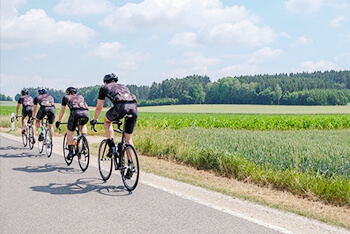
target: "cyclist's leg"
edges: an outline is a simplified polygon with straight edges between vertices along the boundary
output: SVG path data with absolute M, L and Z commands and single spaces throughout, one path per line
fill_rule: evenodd
M 86 136 L 87 134 L 87 128 L 86 123 L 88 123 L 90 115 L 89 116 L 89 111 L 87 110 L 79 110 L 78 113 L 79 121 L 78 125 L 79 123 L 79 129 L 81 133 L 81 134 Z
M 72 158 L 74 154 L 74 150 L 73 139 L 74 131 L 77 125 L 75 116 L 74 111 L 72 111 L 68 119 L 67 128 L 67 143 L 69 151 L 69 153 L 67 157 L 68 159 Z
M 38 135 L 40 139 L 41 141 L 42 139 L 40 137 L 40 135 L 42 131 L 41 121 L 45 116 L 46 115 L 45 111 L 43 107 L 40 107 L 40 108 L 36 115 L 36 126 L 38 131 Z
M 108 155 L 115 154 L 117 150 L 116 151 L 116 146 L 114 140 L 114 133 L 112 121 L 118 119 L 119 114 L 116 108 L 117 107 L 113 107 L 109 110 L 108 110 L 104 118 L 104 125 L 107 139 L 108 143 L 110 149 L 109 150 Z
M 53 124 L 55 119 L 55 108 L 53 107 L 47 107 L 47 111 L 46 116 L 47 114 L 49 124 L 49 128 L 51 132 L 52 138 L 54 134 L 54 128 Z
M 109 120 L 106 115 L 104 118 L 104 125 L 107 139 L 111 139 L 112 137 L 112 140 L 114 136 L 114 132 L 112 122 L 114 121 Z
M 132 138 L 132 134 L 134 130 L 135 125 L 137 120 L 138 114 L 136 103 L 129 103 L 125 105 L 125 114 L 123 112 L 123 115 L 128 114 L 133 116 L 128 118 L 125 120 L 125 135 L 126 143 L 131 145 L 134 146 L 134 144 Z

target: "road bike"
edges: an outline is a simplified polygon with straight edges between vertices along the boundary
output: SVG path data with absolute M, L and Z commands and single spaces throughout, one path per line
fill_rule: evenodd
M 49 127 L 48 118 L 46 115 L 41 121 L 42 131 L 41 133 L 42 135 L 43 140 L 41 141 L 38 140 L 38 148 L 40 155 L 43 151 L 45 147 L 45 152 L 47 156 L 47 157 L 51 157 L 52 153 L 53 144 L 52 141 L 52 134 Z M 37 137 L 39 138 L 40 136 Z
M 80 167 L 83 172 L 86 171 L 89 165 L 90 157 L 90 153 L 88 141 L 85 135 L 82 135 L 79 129 L 79 124 L 74 131 L 73 140 L 74 149 L 74 153 L 72 158 L 68 160 L 67 156 L 69 153 L 69 148 L 67 142 L 67 133 L 65 133 L 63 141 L 63 153 L 64 159 L 67 165 L 69 166 L 73 161 L 73 157 L 77 156 L 78 158 L 78 162 Z M 68 124 L 62 122 L 61 125 L 64 124 Z
M 25 131 L 26 132 L 22 133 L 22 142 L 24 146 L 25 148 L 28 144 L 30 149 L 33 149 L 35 142 L 34 132 L 33 125 L 33 119 L 32 117 L 28 117 L 27 123 L 25 127 Z M 17 121 L 19 117 L 23 117 L 22 116 L 18 116 L 17 119 Z
M 103 180 L 106 181 L 110 178 L 112 171 L 113 165 L 115 170 L 120 170 L 122 180 L 125 187 L 128 191 L 133 191 L 136 187 L 138 183 L 140 170 L 138 155 L 135 148 L 131 145 L 126 143 L 125 134 L 125 122 L 122 130 L 121 127 L 123 124 L 121 120 L 112 122 L 118 125 L 117 129 L 113 128 L 114 132 L 121 134 L 121 138 L 120 142 L 116 146 L 117 150 L 115 154 L 108 155 L 109 149 L 108 140 L 104 139 L 100 144 L 98 154 L 98 165 L 100 174 Z M 133 115 L 125 115 L 122 119 L 126 120 Z M 92 129 L 96 132 L 95 125 L 92 125 Z M 95 123 L 98 124 L 105 124 L 100 122 Z

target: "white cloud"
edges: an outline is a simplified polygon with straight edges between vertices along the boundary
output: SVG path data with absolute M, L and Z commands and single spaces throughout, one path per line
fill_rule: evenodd
M 168 61 L 168 65 L 169 64 L 176 67 L 176 68 L 169 71 L 162 72 L 162 77 L 165 78 L 170 78 L 168 77 L 177 78 L 184 77 L 190 74 L 193 74 L 208 75 L 211 69 L 209 68 L 221 63 L 221 60 L 217 58 L 213 57 L 207 57 L 198 52 L 185 52 L 183 55 L 185 56 L 181 59 L 173 59 Z
M 113 11 L 114 7 L 114 5 L 110 2 L 106 0 L 62 0 L 54 7 L 54 11 L 59 14 L 68 15 L 83 15 L 98 14 L 102 14 L 107 13 Z
M 175 46 L 179 46 L 192 48 L 198 46 L 197 41 L 196 43 L 197 38 L 197 34 L 192 32 L 182 32 L 184 33 L 179 33 L 175 34 L 171 40 L 170 40 L 169 44 Z
M 341 16 L 337 17 L 331 20 L 330 26 L 331 25 L 333 27 L 339 27 L 341 23 L 347 19 L 345 16 Z
M 310 39 L 308 39 L 304 36 L 306 35 L 303 35 L 297 38 L 291 43 L 291 47 L 295 47 L 307 45 L 312 43 L 313 41 Z
M 31 62 L 31 61 L 40 60 L 46 58 L 47 55 L 44 53 L 40 53 L 42 54 L 38 54 L 32 57 L 25 57 L 25 60 Z
M 254 57 L 258 59 L 262 59 L 263 60 L 267 58 L 276 58 L 284 53 L 282 49 L 272 49 L 269 47 L 265 47 L 260 49 L 256 51 L 255 51 L 252 57 Z
M 320 8 L 322 4 L 322 0 L 288 0 L 286 3 L 286 7 L 290 12 L 295 13 L 303 13 L 307 14 L 317 12 Z
M 249 45 L 254 46 L 271 43 L 274 40 L 275 36 L 272 30 L 266 26 L 260 27 L 247 20 L 244 20 L 234 24 L 226 23 L 218 24 L 208 30 L 203 30 L 198 37 L 203 42 L 211 44 L 230 45 Z
M 17 17 L 18 12 L 16 8 L 17 7 L 27 2 L 27 0 L 1 0 L 1 8 L 0 6 L 1 15 L 0 13 L 1 20 L 15 18 Z
M 339 9 L 344 9 L 348 7 L 349 7 L 349 3 L 347 1 L 349 0 L 324 0 L 327 4 L 328 5 L 334 8 Z
M 267 61 L 271 61 L 272 59 L 276 59 L 280 57 L 284 52 L 282 49 L 272 49 L 269 47 L 265 47 L 260 49 L 259 49 L 252 53 L 239 56 L 242 57 L 238 60 L 242 62 L 240 62 L 233 65 L 227 66 L 221 69 L 217 72 L 219 77 L 220 76 L 222 77 L 226 76 L 247 75 L 253 75 L 258 73 L 262 70 L 261 64 Z
M 275 36 L 273 31 L 269 27 L 259 25 L 259 18 L 254 14 L 242 6 L 233 6 L 223 7 L 222 3 L 218 0 L 188 0 L 184 1 L 162 0 L 145 0 L 139 4 L 129 3 L 121 7 L 103 19 L 100 24 L 114 31 L 123 30 L 127 31 L 138 30 L 158 30 L 170 32 L 174 32 L 180 29 L 184 32 L 178 32 L 169 42 L 171 45 L 184 46 L 186 43 L 192 47 L 199 43 L 210 44 L 217 44 L 221 43 L 230 45 L 235 44 L 259 45 L 269 43 L 273 40 Z
M 330 70 L 339 70 L 339 66 L 338 65 L 333 63 L 333 62 L 322 60 L 318 60 L 320 61 L 306 61 L 301 64 L 299 69 L 297 69 L 298 71 L 305 72 L 323 71 Z
M 39 75 L 30 76 L 22 75 L 11 75 L 3 73 L 1 73 L 0 92 L 1 93 L 5 93 L 10 96 L 14 98 L 16 94 L 20 92 L 21 89 L 26 88 L 30 88 L 43 87 L 43 85 L 46 87 L 53 87 L 54 89 L 61 90 L 65 89 L 67 84 L 71 84 L 72 80 L 60 77 L 56 77 L 53 79 L 49 79 L 46 77 L 42 77 Z M 15 81 L 16 85 L 13 85 Z M 59 80 L 61 82 L 56 82 Z
M 60 42 L 72 44 L 85 44 L 95 33 L 93 30 L 81 24 L 68 21 L 57 21 L 47 16 L 45 11 L 41 9 L 32 9 L 25 14 L 15 18 L 1 20 L 1 33 L 2 37 L 1 44 L 1 48 L 11 48 L 21 46 L 26 46 L 37 43 L 55 43 Z
M 110 43 L 106 42 L 102 42 L 88 55 L 95 57 L 108 58 L 112 58 L 119 57 L 122 49 L 124 48 L 124 46 L 118 42 L 114 42 Z

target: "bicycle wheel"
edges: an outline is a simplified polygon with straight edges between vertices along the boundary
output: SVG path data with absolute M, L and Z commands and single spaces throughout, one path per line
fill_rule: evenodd
M 109 179 L 111 175 L 112 171 L 113 158 L 111 158 L 107 156 L 109 149 L 108 145 L 107 140 L 103 140 L 100 145 L 99 147 L 98 158 L 98 165 L 100 174 L 103 180 L 105 181 Z
M 87 169 L 89 165 L 90 155 L 89 147 L 87 139 L 85 136 L 81 136 L 78 140 L 77 146 L 78 152 L 78 159 L 79 165 L 81 169 L 83 172 Z
M 29 138 L 28 140 L 30 149 L 33 149 L 35 143 L 34 132 L 33 127 L 29 126 L 28 128 L 28 132 Z
M 26 147 L 28 143 L 27 132 L 27 127 L 26 130 L 24 134 L 22 134 L 22 142 L 24 146 L 25 147 Z
M 140 170 L 139 172 L 139 161 L 137 153 L 135 149 L 132 145 L 126 145 L 125 149 L 122 151 L 121 164 L 122 169 L 120 170 L 124 186 L 125 186 L 128 191 L 133 191 L 136 187 L 138 183 Z
M 52 153 L 52 135 L 50 129 L 46 128 L 45 131 L 45 135 L 44 140 L 45 150 L 47 157 L 50 157 Z
M 39 137 L 40 137 L 38 134 L 38 150 L 40 155 L 43 151 L 44 147 L 44 139 L 41 141 L 39 141 Z
M 63 153 L 64 159 L 66 163 L 68 166 L 72 163 L 73 159 L 73 158 L 69 160 L 67 158 L 68 153 L 69 155 L 69 150 L 67 142 L 67 132 L 64 136 L 63 143 Z

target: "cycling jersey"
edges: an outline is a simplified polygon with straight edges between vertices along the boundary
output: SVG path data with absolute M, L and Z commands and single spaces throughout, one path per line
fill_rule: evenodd
M 66 94 L 62 99 L 62 106 L 64 106 L 69 105 L 67 106 L 71 109 L 69 110 L 74 110 L 81 109 L 88 110 L 88 106 L 86 102 L 85 101 L 84 97 L 82 95 L 74 94 Z
M 136 96 L 130 92 L 130 90 L 125 86 L 117 83 L 111 82 L 113 83 L 107 83 L 100 88 L 99 92 L 98 99 L 103 100 L 107 97 L 114 105 L 112 108 L 107 111 L 106 116 L 110 121 L 112 121 L 123 118 L 127 113 L 133 116 L 127 119 L 125 123 L 125 132 L 129 134 L 133 132 L 136 122 L 138 115 Z
M 33 106 L 33 98 L 29 95 L 24 95 L 20 97 L 18 101 L 19 104 L 22 104 L 23 108 L 27 107 L 28 106 Z
M 51 95 L 45 94 L 40 94 L 34 98 L 34 105 L 40 104 L 39 105 L 42 107 L 54 107 L 54 99 Z
M 111 102 L 115 105 L 119 103 L 126 102 L 136 102 L 136 96 L 130 92 L 130 91 L 126 86 L 116 83 L 111 82 L 113 83 L 108 83 L 101 87 L 99 93 L 98 99 L 104 100 L 106 96 L 107 97 L 109 98 Z

